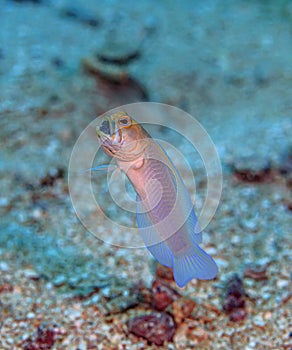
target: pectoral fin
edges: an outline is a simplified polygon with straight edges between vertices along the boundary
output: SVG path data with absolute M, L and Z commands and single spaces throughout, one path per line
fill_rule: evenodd
M 104 164 L 102 165 L 101 165 L 91 168 L 83 170 L 83 172 L 94 171 L 112 171 L 116 169 L 117 167 L 117 165 L 111 164 Z

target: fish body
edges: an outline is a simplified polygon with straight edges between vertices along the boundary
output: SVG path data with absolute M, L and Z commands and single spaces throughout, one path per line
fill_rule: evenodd
M 217 275 L 218 271 L 217 265 L 211 257 L 199 247 L 202 238 L 197 219 L 190 196 L 177 169 L 161 146 L 155 142 L 142 126 L 124 112 L 119 112 L 109 116 L 105 116 L 101 118 L 97 127 L 97 135 L 101 143 L 101 147 L 105 153 L 116 159 L 118 167 L 127 175 L 137 194 L 137 205 L 136 218 L 139 231 L 147 248 L 158 262 L 173 269 L 175 280 L 178 286 L 182 287 L 193 278 L 204 279 L 212 279 Z

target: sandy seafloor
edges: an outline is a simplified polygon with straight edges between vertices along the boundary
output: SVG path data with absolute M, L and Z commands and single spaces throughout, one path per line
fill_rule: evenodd
M 1 0 L 0 5 L 0 184 L 0 349 L 272 349 L 292 349 L 291 262 L 292 244 L 291 235 L 292 59 L 292 1 L 210 1 L 143 1 L 69 1 L 64 0 L 22 1 Z M 147 289 L 156 277 L 153 260 L 146 249 L 130 249 L 114 247 L 94 238 L 82 225 L 75 215 L 68 192 L 67 175 L 69 158 L 74 144 L 81 131 L 97 116 L 114 107 L 141 100 L 165 103 L 179 107 L 191 114 L 204 126 L 216 145 L 223 168 L 223 191 L 218 211 L 204 233 L 203 246 L 217 261 L 220 271 L 215 281 L 193 281 L 180 291 L 172 281 L 167 283 L 196 304 L 191 314 L 177 324 L 173 339 L 160 347 L 129 333 L 127 324 L 130 318 L 152 312 L 151 305 L 137 301 L 135 285 L 139 282 Z M 234 272 L 241 278 L 245 289 L 246 318 L 233 323 L 222 309 L 227 280 Z M 198 210 L 204 198 L 205 175 L 202 163 L 194 162 L 194 171 L 199 188 L 196 195 Z M 53 341 L 41 346 L 37 342 L 37 328 L 53 330 Z M 179 139 L 166 139 L 170 136 L 166 133 L 158 136 L 176 144 L 188 159 L 194 155 Z M 117 60 L 133 56 L 126 64 L 98 62 L 97 56 Z M 249 268 L 265 270 L 263 278 L 251 277 L 246 272 Z M 113 84 L 110 79 L 120 80 L 121 71 L 131 77 L 125 84 Z M 118 234 L 100 220 L 99 230 L 109 235 Z M 122 296 L 126 311 L 114 300 Z M 132 221 L 126 214 L 117 220 Z

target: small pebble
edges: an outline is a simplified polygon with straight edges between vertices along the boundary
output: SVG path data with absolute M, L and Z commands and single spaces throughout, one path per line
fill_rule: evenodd
M 33 312 L 29 312 L 26 316 L 27 319 L 31 319 L 35 318 L 35 314 Z
M 230 313 L 229 317 L 230 321 L 237 322 L 241 321 L 245 319 L 247 315 L 247 311 L 246 313 L 245 309 L 241 308 L 236 310 L 235 310 Z
M 28 279 L 32 280 L 36 280 L 35 281 L 40 279 L 40 276 L 35 270 L 31 269 L 25 269 L 23 272 L 25 277 Z
M 143 338 L 154 344 L 159 345 L 163 345 L 164 341 L 171 341 L 174 335 L 175 331 L 175 324 L 173 318 L 169 314 L 162 312 L 156 312 L 151 314 L 139 316 L 134 318 L 129 321 L 128 326 L 129 331 L 134 334 Z
M 187 340 L 188 342 L 187 335 L 189 329 L 187 324 L 185 323 L 184 323 L 180 325 L 175 334 L 173 340 L 174 344 L 178 347 L 184 347 L 184 349 L 187 345 Z
M 57 287 L 64 285 L 67 281 L 67 278 L 63 275 L 57 275 L 53 281 L 53 284 Z
M 289 281 L 285 280 L 278 280 L 277 283 L 277 288 L 281 289 L 284 288 L 288 287 L 290 283 Z
M 42 210 L 39 208 L 35 208 L 32 212 L 32 218 L 36 220 L 40 219 L 43 215 L 43 210 Z
M 9 265 L 4 261 L 0 261 L 0 270 L 4 272 L 7 271 L 9 271 Z
M 258 315 L 254 317 L 254 324 L 260 327 L 264 327 L 265 325 L 265 323 L 261 315 Z
M 181 324 L 186 318 L 190 316 L 196 305 L 195 301 L 185 297 L 186 298 L 181 298 L 173 302 L 172 307 L 172 311 L 175 321 L 177 324 Z
M 180 296 L 180 294 L 172 288 L 165 283 L 158 279 L 153 282 L 152 286 L 153 304 L 154 308 L 155 308 L 160 311 L 164 310 L 169 305 L 175 300 L 177 300 Z
M 209 335 L 207 331 L 200 327 L 195 328 L 191 333 L 193 339 L 194 337 L 197 341 L 201 342 L 206 341 L 209 337 Z

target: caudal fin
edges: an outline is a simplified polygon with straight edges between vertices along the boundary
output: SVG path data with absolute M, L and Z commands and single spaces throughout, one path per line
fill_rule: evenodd
M 185 286 L 188 282 L 194 278 L 201 279 L 205 280 L 212 279 L 216 276 L 218 272 L 218 268 L 215 262 L 210 255 L 209 255 L 202 249 L 197 245 L 192 245 L 192 250 L 188 254 L 177 257 L 174 257 L 174 264 L 173 266 L 174 278 L 178 286 L 181 287 Z

